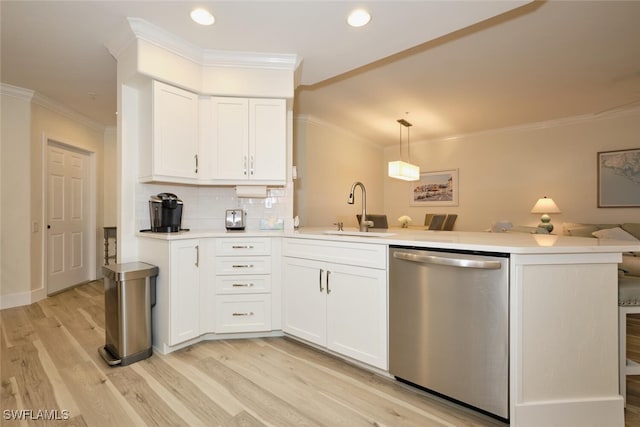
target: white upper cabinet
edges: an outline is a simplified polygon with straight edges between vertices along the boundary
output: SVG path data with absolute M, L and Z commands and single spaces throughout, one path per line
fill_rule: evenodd
M 204 119 L 204 126 L 211 126 L 211 140 L 203 141 L 203 145 L 210 145 L 211 153 L 211 162 L 213 166 L 214 179 L 225 179 L 243 181 L 248 178 L 249 144 L 249 100 L 245 98 L 232 98 L 212 97 L 211 117 Z
M 249 99 L 249 179 L 254 181 L 258 180 L 267 181 L 280 181 L 284 184 L 286 177 L 286 104 L 284 99 Z
M 202 161 L 210 173 L 201 177 L 214 183 L 227 184 L 253 184 L 284 185 L 286 181 L 286 101 L 282 99 L 262 99 L 219 97 L 201 98 L 200 105 L 200 130 Z
M 202 96 L 158 81 L 152 81 L 140 91 L 140 108 L 138 124 L 140 128 L 139 155 L 139 178 L 141 182 L 166 182 L 201 185 L 240 185 L 244 184 L 285 185 L 287 173 L 287 126 L 286 99 L 268 99 Z
M 141 127 L 145 125 L 145 117 L 149 120 L 150 133 L 144 134 L 140 141 L 140 164 L 139 177 L 142 182 L 159 181 L 185 183 L 196 183 L 198 179 L 198 144 L 198 96 L 193 93 L 156 81 L 151 82 L 149 108 L 142 113 Z

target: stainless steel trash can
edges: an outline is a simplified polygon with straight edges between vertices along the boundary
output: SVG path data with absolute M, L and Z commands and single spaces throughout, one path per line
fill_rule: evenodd
M 101 356 L 110 365 L 128 365 L 152 355 L 151 309 L 155 304 L 155 284 L 159 269 L 155 266 L 141 262 L 128 263 L 103 266 L 105 309 L 105 346 L 98 349 Z

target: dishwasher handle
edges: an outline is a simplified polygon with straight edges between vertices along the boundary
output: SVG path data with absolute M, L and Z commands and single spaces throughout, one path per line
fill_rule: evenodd
M 419 255 L 412 253 L 395 251 L 392 256 L 397 259 L 426 264 L 450 266 L 464 268 L 489 269 L 501 269 L 501 261 L 485 260 L 480 260 L 456 258 L 450 258 L 431 255 Z

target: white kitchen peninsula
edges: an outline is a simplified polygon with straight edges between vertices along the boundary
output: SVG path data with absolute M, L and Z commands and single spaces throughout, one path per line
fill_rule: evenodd
M 392 229 L 385 235 L 373 237 L 327 234 L 321 229 L 308 229 L 293 232 L 271 233 L 247 232 L 248 237 L 259 235 L 278 240 L 303 243 L 328 242 L 335 246 L 361 244 L 386 250 L 391 245 L 506 253 L 510 254 L 510 293 L 509 297 L 510 345 L 510 423 L 515 426 L 624 426 L 623 400 L 618 391 L 617 316 L 617 266 L 623 252 L 640 250 L 640 246 L 624 242 L 560 236 L 516 233 L 448 232 Z M 144 240 L 159 239 L 169 242 L 185 239 L 223 239 L 240 236 L 222 231 L 193 231 L 184 233 L 164 234 L 139 233 L 138 237 Z M 272 257 L 280 257 L 280 263 L 274 262 L 277 272 L 282 272 L 283 253 L 272 253 Z M 296 303 L 283 296 L 286 304 Z M 376 267 L 387 269 L 386 263 Z M 288 277 L 279 277 L 285 284 Z M 387 321 L 385 312 L 379 314 Z M 305 259 L 314 254 L 303 254 Z M 319 280 L 318 287 L 324 286 Z

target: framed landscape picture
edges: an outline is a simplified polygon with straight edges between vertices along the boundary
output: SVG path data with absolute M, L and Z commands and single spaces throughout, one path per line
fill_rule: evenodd
M 640 148 L 634 149 L 598 152 L 598 207 L 640 207 Z
M 458 194 L 459 186 L 457 169 L 450 170 L 421 173 L 420 180 L 411 183 L 410 192 L 410 205 L 415 206 L 458 206 Z

